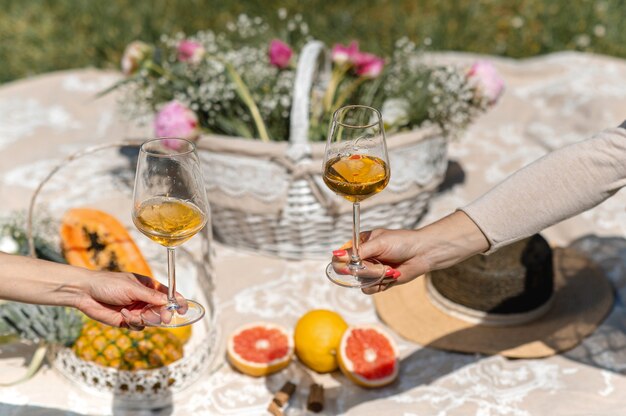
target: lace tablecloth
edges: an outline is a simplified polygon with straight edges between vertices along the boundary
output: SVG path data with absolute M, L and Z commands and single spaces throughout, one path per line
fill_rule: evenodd
M 171 406 L 153 414 L 196 415 L 262 415 L 272 395 L 287 378 L 300 384 L 287 414 L 305 414 L 306 393 L 313 378 L 326 386 L 325 414 L 372 415 L 544 415 L 616 415 L 625 413 L 626 369 L 626 309 L 621 300 L 626 293 L 626 195 L 620 193 L 596 208 L 544 232 L 553 244 L 572 244 L 587 252 L 602 265 L 615 286 L 618 299 L 610 316 L 593 335 L 572 351 L 546 359 L 518 360 L 443 352 L 413 344 L 397 337 L 402 358 L 400 380 L 389 388 L 367 391 L 354 386 L 340 374 L 314 376 L 293 363 L 288 370 L 264 379 L 252 379 L 233 371 L 219 354 L 211 368 L 194 385 L 173 397 Z M 507 82 L 507 90 L 499 104 L 450 146 L 450 158 L 464 170 L 465 180 L 436 196 L 423 223 L 429 222 L 472 200 L 515 170 L 555 148 L 583 139 L 606 127 L 619 125 L 626 116 L 626 62 L 606 57 L 575 53 L 562 53 L 520 61 L 492 58 Z M 116 111 L 114 94 L 96 100 L 93 96 L 119 78 L 116 73 L 93 70 L 77 70 L 50 74 L 0 86 L 0 213 L 26 208 L 35 186 L 61 157 L 87 146 L 147 132 L 129 126 Z M 323 277 L 324 261 L 288 261 L 216 246 L 216 294 L 223 351 L 224 336 L 241 323 L 260 319 L 293 325 L 301 314 L 312 308 L 330 308 L 339 311 L 350 323 L 377 322 L 371 298 L 327 283 Z M 0 415 L 99 415 L 136 413 L 119 408 L 114 397 L 90 394 L 60 376 L 56 371 L 45 366 L 32 380 L 11 388 L 0 388 Z M 65 195 L 48 209 L 57 210 L 88 202 L 119 185 L 103 177 L 97 188 L 75 176 L 59 183 L 49 191 Z M 0 347 L 0 381 L 19 374 L 30 351 L 23 343 Z M 466 65 L 479 57 L 447 53 L 432 58 Z M 97 167 L 92 162 L 79 165 L 81 176 L 88 177 Z

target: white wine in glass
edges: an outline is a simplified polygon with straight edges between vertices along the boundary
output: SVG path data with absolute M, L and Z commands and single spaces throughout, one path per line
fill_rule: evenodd
M 339 109 L 334 113 L 326 145 L 323 173 L 323 179 L 328 188 L 353 203 L 353 238 L 350 261 L 346 266 L 338 269 L 331 262 L 326 269 L 327 277 L 336 284 L 347 287 L 362 288 L 374 285 L 382 281 L 386 270 L 385 266 L 373 259 L 361 259 L 359 250 L 360 242 L 360 202 L 380 192 L 387 186 L 390 176 L 390 171 L 386 144 L 381 115 L 375 108 L 358 105 L 351 105 Z
M 205 227 L 208 216 L 208 203 L 200 168 L 200 163 L 193 143 L 183 139 L 167 139 L 148 140 L 140 147 L 134 191 L 132 216 L 135 227 L 150 239 L 167 248 L 168 258 L 168 303 L 164 305 L 147 305 L 142 312 L 142 320 L 147 326 L 174 327 L 189 325 L 199 320 L 204 316 L 205 310 L 198 302 L 186 300 L 186 307 L 180 305 L 176 299 L 175 248 L 184 243 Z

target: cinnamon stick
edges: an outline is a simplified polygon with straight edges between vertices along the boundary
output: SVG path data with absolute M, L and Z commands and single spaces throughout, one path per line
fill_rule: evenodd
M 278 405 L 273 401 L 271 401 L 267 409 L 273 416 L 283 416 L 283 412 L 280 406 Z
M 274 396 L 272 402 L 282 408 L 289 400 L 291 396 L 292 396 L 296 389 L 296 385 L 288 380 Z
M 307 409 L 313 412 L 317 413 L 323 410 L 324 404 L 324 389 L 322 385 L 318 384 L 312 384 L 310 388 L 309 395 L 307 401 Z

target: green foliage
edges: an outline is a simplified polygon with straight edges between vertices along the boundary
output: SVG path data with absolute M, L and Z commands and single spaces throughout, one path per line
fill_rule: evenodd
M 301 13 L 309 23 L 312 35 L 329 44 L 359 39 L 364 50 L 386 55 L 392 52 L 394 41 L 404 36 L 433 50 L 457 50 L 516 57 L 527 57 L 565 49 L 586 51 L 626 57 L 626 21 L 623 17 L 626 0 L 511 0 L 389 0 L 385 1 L 311 0 L 262 0 L 230 2 L 213 0 L 117 0 L 97 1 L 75 0 L 0 0 L 0 82 L 59 69 L 92 66 L 116 69 L 126 44 L 137 38 L 154 44 L 163 33 L 172 34 L 181 31 L 189 34 L 204 29 L 222 30 L 225 24 L 243 12 L 251 16 L 261 16 L 273 26 L 280 27 L 277 9 L 284 6 L 290 14 Z

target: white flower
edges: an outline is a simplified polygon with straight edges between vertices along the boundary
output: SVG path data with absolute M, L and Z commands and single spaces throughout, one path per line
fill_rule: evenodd
M 1 238 L 0 239 L 0 252 L 3 252 L 9 254 L 14 254 L 18 253 L 20 247 L 19 246 L 18 242 L 8 235 L 6 235 Z
M 137 72 L 143 62 L 149 59 L 152 52 L 152 47 L 144 42 L 138 41 L 133 41 L 125 49 L 121 62 L 122 71 L 124 75 L 129 76 Z
M 408 100 L 401 98 L 392 98 L 385 101 L 382 106 L 381 112 L 385 129 L 388 129 L 392 127 L 399 127 L 409 123 L 409 112 L 410 104 Z

